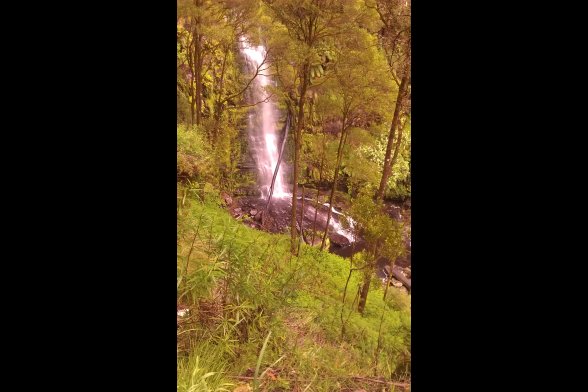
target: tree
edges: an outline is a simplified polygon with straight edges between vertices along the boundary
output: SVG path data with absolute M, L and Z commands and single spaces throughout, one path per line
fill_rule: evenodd
M 308 89 L 311 84 L 311 77 L 319 67 L 321 59 L 320 53 L 321 45 L 328 39 L 340 33 L 342 28 L 347 22 L 344 17 L 347 6 L 353 2 L 348 0 L 264 0 L 274 18 L 283 25 L 290 42 L 285 43 L 294 51 L 282 52 L 293 71 L 293 78 L 282 85 L 287 91 L 285 96 L 292 100 L 296 113 L 293 117 L 295 125 L 293 134 L 294 144 L 292 204 L 291 223 L 291 253 L 296 254 L 298 248 L 297 244 L 298 238 L 296 224 L 297 199 L 300 161 L 300 152 L 304 115 L 304 109 Z M 279 73 L 281 65 L 278 60 L 277 65 Z
M 365 3 L 369 9 L 375 10 L 380 19 L 382 26 L 378 32 L 378 36 L 382 47 L 386 53 L 391 77 L 399 87 L 395 105 L 394 114 L 390 128 L 380 184 L 375 196 L 376 201 L 383 199 L 393 166 L 396 161 L 402 140 L 402 127 L 399 127 L 400 119 L 405 112 L 409 112 L 410 108 L 408 101 L 410 87 L 411 59 L 411 4 L 409 0 L 371 0 Z M 393 156 L 392 152 L 397 129 L 398 135 Z
M 189 80 L 188 91 L 190 106 L 190 124 L 200 125 L 201 120 L 203 63 L 206 52 L 206 29 L 208 22 L 212 15 L 210 8 L 212 5 L 210 1 L 204 0 L 178 0 L 178 10 L 179 24 L 182 29 L 179 33 L 179 37 L 183 42 L 183 48 L 186 52 L 186 59 L 189 71 L 188 76 Z
M 373 38 L 365 30 L 356 28 L 349 32 L 344 39 L 341 39 L 338 49 L 339 59 L 334 68 L 334 77 L 331 81 L 332 86 L 330 98 L 335 101 L 341 120 L 341 129 L 338 147 L 334 176 L 329 199 L 329 208 L 327 216 L 327 221 L 321 245 L 322 250 L 325 245 L 331 217 L 334 195 L 337 188 L 344 148 L 347 141 L 349 130 L 355 124 L 359 124 L 382 108 L 383 100 L 391 89 L 390 83 L 387 82 L 384 58 L 376 48 Z
M 362 269 L 364 273 L 363 282 L 360 291 L 358 306 L 358 312 L 363 314 L 367 300 L 368 295 L 377 260 L 381 257 L 389 258 L 392 262 L 405 253 L 404 245 L 402 224 L 389 217 L 371 197 L 368 193 L 362 193 L 359 197 L 354 200 L 351 213 L 357 223 L 356 228 L 357 232 L 366 240 L 366 262 Z
M 182 66 L 188 79 L 187 89 L 190 105 L 190 123 L 198 125 L 202 123 L 205 95 L 209 97 L 217 96 L 210 101 L 214 104 L 212 109 L 216 122 L 213 131 L 217 129 L 224 103 L 240 95 L 243 91 L 223 97 L 229 60 L 238 38 L 247 32 L 255 22 L 254 13 L 256 9 L 256 3 L 245 0 L 178 0 L 178 41 L 184 54 Z M 204 79 L 209 79 L 210 86 L 206 88 Z M 215 139 L 213 134 L 210 139 Z
M 380 184 L 376 196 L 377 201 L 383 198 L 387 186 L 388 180 L 391 174 L 393 165 L 396 162 L 402 141 L 402 129 L 399 125 L 401 114 L 402 103 L 406 94 L 409 82 L 408 69 L 404 74 L 401 81 L 395 106 L 394 115 L 390 129 L 382 173 Z M 395 148 L 394 149 L 394 155 L 391 157 L 395 133 L 398 128 L 398 134 Z
M 184 122 L 191 125 L 190 129 L 197 130 L 205 135 L 214 155 L 216 174 L 215 179 L 222 189 L 231 190 L 238 176 L 237 167 L 241 153 L 241 141 L 238 137 L 240 129 L 239 125 L 246 115 L 247 105 L 243 103 L 244 94 L 262 69 L 263 64 L 251 75 L 245 75 L 242 71 L 242 62 L 239 53 L 239 41 L 242 37 L 251 35 L 252 27 L 257 27 L 259 4 L 246 0 L 178 0 L 178 31 L 177 35 L 178 53 L 178 123 Z

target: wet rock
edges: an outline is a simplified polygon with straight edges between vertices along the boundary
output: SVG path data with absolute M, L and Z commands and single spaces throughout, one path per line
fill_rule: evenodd
M 336 233 L 332 233 L 329 237 L 330 241 L 333 243 L 342 247 L 346 246 L 350 244 L 350 241 L 344 236 L 340 234 Z
M 393 218 L 394 219 L 398 221 L 402 219 L 402 214 L 401 216 L 400 209 L 396 207 L 392 209 L 391 209 L 390 213 Z
M 228 194 L 224 192 L 221 195 L 221 197 L 224 202 L 226 206 L 230 206 L 233 204 L 233 200 L 231 196 Z
M 410 279 L 411 277 L 411 269 L 409 268 L 405 268 L 403 271 L 404 276 L 405 276 Z
M 395 287 L 403 287 L 403 283 L 393 278 L 391 280 L 392 285 Z

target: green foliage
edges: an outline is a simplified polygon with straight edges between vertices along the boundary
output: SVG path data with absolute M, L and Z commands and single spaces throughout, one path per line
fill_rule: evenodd
M 247 227 L 236 221 L 214 203 L 193 200 L 178 218 L 178 254 L 185 258 L 178 258 L 178 267 L 182 267 L 196 233 L 196 238 L 190 261 L 188 277 L 178 290 L 178 300 L 193 309 L 195 322 L 181 327 L 177 339 L 190 341 L 188 352 L 192 359 L 197 354 L 203 361 L 205 349 L 216 354 L 208 354 L 206 372 L 216 372 L 220 383 L 230 375 L 237 375 L 254 368 L 260 359 L 260 389 L 279 384 L 290 389 L 295 386 L 287 375 L 293 370 L 303 379 L 314 379 L 312 388 L 317 390 L 326 389 L 335 381 L 343 387 L 353 385 L 348 375 L 373 376 L 374 366 L 372 358 L 378 339 L 378 328 L 382 309 L 386 309 L 382 340 L 385 344 L 375 373 L 387 376 L 404 363 L 398 353 L 410 351 L 410 313 L 401 300 L 389 295 L 384 302 L 382 289 L 376 285 L 370 293 L 364 317 L 355 312 L 354 296 L 361 281 L 361 274 L 354 273 L 349 284 L 348 298 L 344 307 L 347 324 L 345 336 L 341 337 L 341 298 L 349 271 L 349 262 L 337 256 L 303 244 L 299 257 L 290 256 L 288 236 L 261 232 Z M 269 384 L 262 369 L 279 369 L 284 377 Z M 268 341 L 261 359 L 260 352 L 271 329 L 272 333 Z M 196 322 L 205 314 L 206 323 Z M 198 346 L 204 341 L 209 342 L 206 347 Z M 361 254 L 356 261 L 362 263 Z M 306 388 L 307 383 L 298 387 Z
M 223 372 L 228 365 L 221 347 L 213 345 L 207 342 L 201 342 L 193 346 L 188 357 L 179 357 L 177 363 L 177 392 L 218 392 L 231 391 L 232 383 L 226 381 L 223 376 Z
M 177 304 L 190 309 L 190 316 L 178 319 L 178 391 L 222 391 L 237 376 L 251 371 L 260 390 L 358 390 L 358 386 L 349 375 L 398 379 L 410 373 L 410 296 L 391 286 L 384 300 L 382 285 L 366 268 L 380 255 L 394 259 L 403 252 L 402 226 L 382 213 L 371 197 L 379 184 L 397 87 L 393 80 L 400 76 L 407 46 L 390 46 L 390 33 L 406 26 L 406 19 L 389 28 L 386 21 L 396 21 L 400 2 L 344 0 L 265 0 L 259 3 L 245 0 L 200 1 L 182 0 L 178 4 L 177 76 L 178 202 L 177 259 Z M 322 182 L 333 182 L 340 134 L 345 142 L 338 177 L 352 199 L 351 212 L 357 228 L 368 241 L 368 250 L 354 256 L 353 263 L 303 243 L 298 256 L 291 256 L 288 235 L 260 232 L 236 221 L 220 208 L 220 190 L 231 193 L 255 180 L 236 168 L 247 148 L 246 129 L 248 109 L 246 97 L 251 75 L 246 75 L 237 42 L 241 34 L 269 49 L 269 67 L 264 73 L 271 74 L 276 84 L 267 88 L 284 111 L 304 101 L 300 182 L 318 182 L 323 161 Z M 410 120 L 407 114 L 400 152 L 388 182 L 387 197 L 410 197 Z M 200 126 L 189 126 L 195 97 L 194 76 L 202 78 Z M 357 313 L 358 293 L 366 274 L 373 279 L 363 315 Z M 202 63 L 195 65 L 193 39 L 200 34 Z M 309 81 L 307 96 L 299 97 L 302 81 Z M 290 148 L 286 153 L 285 160 L 292 159 Z
M 212 169 L 212 165 L 210 161 L 210 147 L 204 140 L 202 129 L 196 126 L 190 127 L 180 123 L 177 127 L 177 173 L 191 178 L 196 178 L 205 179 L 210 173 Z
M 381 256 L 394 260 L 405 252 L 402 231 L 402 224 L 396 221 L 383 212 L 378 204 L 374 202 L 371 194 L 363 191 L 353 202 L 351 210 L 351 214 L 357 223 L 356 228 L 362 236 L 368 243 L 371 255 L 374 259 Z
M 393 166 L 391 175 L 388 181 L 388 197 L 395 198 L 403 198 L 410 197 L 411 192 L 410 183 L 410 162 L 411 140 L 411 131 L 410 120 L 407 119 L 404 126 L 400 151 L 397 160 Z M 382 168 L 383 166 L 388 138 L 387 132 L 382 132 L 373 144 L 365 144 L 360 146 L 358 153 L 362 158 L 374 163 L 376 167 Z M 379 169 L 377 182 L 373 184 L 378 184 L 381 176 L 381 169 Z M 394 141 L 394 147 L 399 137 L 397 135 Z

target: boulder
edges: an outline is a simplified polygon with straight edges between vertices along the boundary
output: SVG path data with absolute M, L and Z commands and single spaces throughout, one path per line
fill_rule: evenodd
M 332 243 L 342 247 L 346 246 L 350 244 L 350 241 L 344 236 L 340 234 L 336 233 L 331 233 L 329 237 L 329 238 Z
M 403 270 L 404 277 L 405 275 L 409 280 L 411 277 L 411 271 L 410 267 L 408 267 Z
M 391 282 L 394 287 L 402 287 L 403 285 L 403 283 L 393 278 L 392 277 Z

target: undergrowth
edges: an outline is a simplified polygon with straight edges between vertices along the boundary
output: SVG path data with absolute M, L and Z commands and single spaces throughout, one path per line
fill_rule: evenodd
M 237 390 L 290 391 L 327 391 L 364 389 L 381 391 L 385 381 L 410 382 L 410 296 L 390 286 L 386 301 L 381 284 L 373 284 L 363 317 L 357 311 L 357 295 L 362 276 L 358 270 L 352 274 L 342 306 L 343 292 L 349 275 L 350 261 L 303 244 L 298 257 L 290 255 L 288 235 L 265 233 L 248 227 L 232 218 L 220 205 L 217 198 L 188 198 L 178 210 L 177 265 L 178 308 L 189 309 L 185 316 L 178 318 L 178 341 L 177 388 L 179 392 Z

